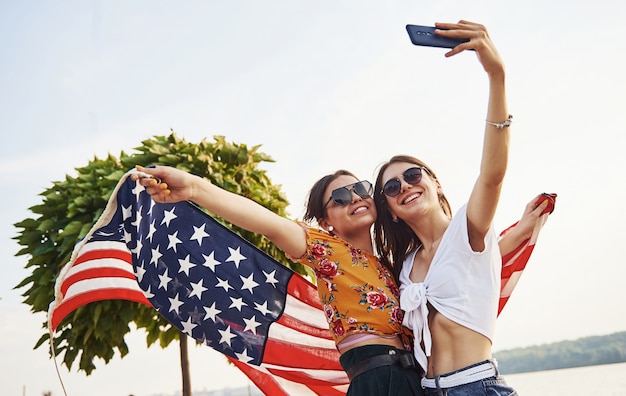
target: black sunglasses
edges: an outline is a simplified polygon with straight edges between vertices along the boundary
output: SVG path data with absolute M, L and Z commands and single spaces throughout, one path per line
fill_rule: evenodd
M 408 169 L 402 174 L 402 178 L 409 184 L 414 185 L 418 184 L 422 179 L 422 171 L 429 173 L 427 169 L 423 167 L 413 167 Z M 384 185 L 381 192 L 390 197 L 395 197 L 400 193 L 401 189 L 401 182 L 398 177 L 387 181 Z
M 331 195 L 328 201 L 324 205 L 324 209 L 332 200 L 336 205 L 343 206 L 349 205 L 352 201 L 352 192 L 356 193 L 360 197 L 364 199 L 372 198 L 373 189 L 373 185 L 368 181 L 364 180 L 356 183 L 350 184 L 346 186 L 335 189 L 331 192 Z

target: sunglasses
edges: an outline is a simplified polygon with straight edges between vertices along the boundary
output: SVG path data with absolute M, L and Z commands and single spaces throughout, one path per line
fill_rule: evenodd
M 332 201 L 339 206 L 344 206 L 349 205 L 352 201 L 352 192 L 353 192 L 363 199 L 367 199 L 372 197 L 373 189 L 373 185 L 368 181 L 364 180 L 356 183 L 335 189 L 331 193 L 329 200 L 324 204 L 324 209 Z
M 418 184 L 422 179 L 423 172 L 429 173 L 427 169 L 423 167 L 413 167 L 408 169 L 402 174 L 402 178 L 409 184 L 414 185 Z M 395 197 L 400 193 L 401 189 L 401 182 L 399 178 L 395 178 L 387 181 L 384 185 L 381 192 L 390 197 Z

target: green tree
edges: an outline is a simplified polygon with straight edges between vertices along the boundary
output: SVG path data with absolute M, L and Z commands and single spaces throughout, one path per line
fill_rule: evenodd
M 136 165 L 169 165 L 207 178 L 214 184 L 252 199 L 276 213 L 285 216 L 288 203 L 277 185 L 273 185 L 264 170 L 258 169 L 261 162 L 274 162 L 271 157 L 258 151 L 260 146 L 248 147 L 243 144 L 228 143 L 223 136 L 214 136 L 214 142 L 203 140 L 198 144 L 189 143 L 172 133 L 168 136 L 157 136 L 145 141 L 130 155 L 122 152 L 119 158 L 110 155 L 105 159 L 95 158 L 82 168 L 76 168 L 77 176 L 66 175 L 65 181 L 53 182 L 53 186 L 40 194 L 43 198 L 41 204 L 28 208 L 35 215 L 14 225 L 21 230 L 15 238 L 23 247 L 15 256 L 25 255 L 29 257 L 26 267 L 33 271 L 14 288 L 29 287 L 22 295 L 33 312 L 47 311 L 50 303 L 54 298 L 55 281 L 63 265 L 69 261 L 74 246 L 90 229 L 100 216 L 119 179 Z M 186 345 L 186 336 L 166 321 L 153 309 L 142 304 L 121 300 L 108 300 L 88 304 L 77 309 L 65 318 L 58 327 L 52 342 L 54 352 L 68 368 L 78 359 L 78 371 L 84 371 L 88 376 L 96 367 L 94 362 L 97 357 L 107 363 L 118 352 L 122 358 L 130 351 L 123 338 L 130 330 L 129 324 L 133 322 L 138 329 L 143 329 L 147 332 L 146 342 L 149 347 L 156 342 L 164 349 L 176 338 L 181 342 L 181 370 L 183 374 L 183 395 L 190 395 Z M 263 236 L 243 230 L 217 218 L 221 222 L 279 261 L 300 273 L 307 274 L 305 268 L 288 260 L 284 253 Z M 42 324 L 44 331 L 34 348 L 49 344 L 50 338 L 46 323 Z

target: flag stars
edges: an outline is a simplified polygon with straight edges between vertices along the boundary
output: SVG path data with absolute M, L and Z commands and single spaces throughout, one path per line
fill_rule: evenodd
M 255 302 L 255 308 L 256 310 L 264 315 L 266 315 L 271 312 L 267 307 L 267 301 L 263 301 L 265 302 L 263 304 L 259 304 Z
M 199 282 L 195 283 L 191 282 L 190 284 L 192 288 L 192 290 L 189 296 L 190 299 L 193 296 L 197 296 L 201 301 L 202 297 L 202 293 L 209 289 L 203 286 L 203 279 L 200 279 Z
M 131 217 L 133 212 L 132 205 L 131 205 L 127 207 L 122 206 L 122 213 L 123 221 L 125 221 L 129 218 Z
M 188 255 L 183 259 L 178 259 L 179 264 L 180 268 L 178 272 L 178 273 L 183 272 L 188 276 L 189 276 L 189 270 L 197 265 L 191 262 L 190 261 L 190 255 Z
M 143 277 L 146 272 L 145 267 L 144 269 L 143 263 L 140 267 L 138 264 L 135 268 L 135 275 L 138 281 L 139 282 L 141 283 L 143 279 Z
M 184 304 L 179 298 L 179 294 L 175 294 L 177 295 L 173 298 L 168 298 L 170 303 L 170 307 L 168 312 L 170 312 L 175 311 L 178 316 L 179 312 L 179 308 Z
M 247 363 L 253 360 L 253 358 L 248 355 L 247 352 L 247 348 L 241 353 L 235 353 L 236 356 L 238 360 L 243 362 L 246 363 Z
M 192 332 L 192 331 L 196 326 L 197 328 L 197 324 L 193 323 L 192 320 L 191 315 L 185 322 L 181 322 L 181 324 L 183 327 L 182 331 L 186 334 L 193 337 Z
M 137 198 L 138 199 L 140 195 L 145 189 L 139 182 L 140 181 L 137 181 L 135 187 L 131 190 L 132 192 Z
M 96 234 L 100 236 L 106 238 L 111 237 L 115 234 L 113 233 L 111 233 L 100 231 L 96 232 Z
M 143 248 L 143 244 L 141 240 L 137 240 L 137 242 L 135 248 L 131 249 L 130 248 L 131 253 L 136 254 L 134 255 L 139 256 L 141 249 Z
M 244 331 L 250 331 L 254 334 L 257 334 L 256 329 L 257 327 L 261 325 L 261 323 L 256 321 L 256 319 L 254 315 L 249 319 L 243 318 L 244 323 L 245 321 L 245 326 Z
M 160 225 L 165 224 L 166 224 L 168 228 L 170 225 L 171 220 L 178 218 L 176 217 L 178 216 L 174 213 L 175 209 L 176 208 L 172 208 L 171 211 L 164 211 L 164 217 Z
M 207 233 L 206 234 L 205 228 L 206 224 L 204 224 L 200 227 L 193 226 L 194 230 L 194 232 L 190 239 L 191 240 L 195 240 L 197 241 L 199 246 L 202 246 L 203 237 L 204 238 L 211 236 Z
M 241 254 L 240 251 L 240 247 L 237 247 L 237 249 L 233 249 L 229 247 L 228 247 L 230 254 L 230 255 L 226 261 L 228 262 L 231 261 L 235 263 L 236 268 L 239 268 L 239 263 L 243 260 L 247 258 Z
M 237 336 L 231 332 L 231 329 L 229 325 L 226 330 L 218 330 L 219 334 L 220 332 L 221 337 L 219 342 L 222 343 L 226 343 L 230 348 L 231 346 L 231 340 Z
M 221 287 L 225 290 L 224 291 L 228 292 L 229 289 L 234 289 L 232 286 L 231 287 L 227 280 L 223 280 L 219 278 L 217 278 L 218 280 L 218 282 L 215 287 Z
M 215 266 L 216 266 L 222 263 L 214 259 L 214 251 L 212 251 L 209 256 L 207 256 L 203 254 L 205 261 L 203 265 L 204 266 L 210 268 L 212 272 L 215 272 Z
M 231 304 L 229 307 L 230 308 L 235 308 L 241 312 L 243 306 L 247 306 L 247 305 L 243 300 L 242 298 L 238 298 L 230 297 L 232 303 Z
M 137 229 L 139 229 L 139 227 L 141 223 L 142 219 L 142 215 L 140 211 L 138 211 L 136 212 L 137 216 L 136 220 L 133 222 L 131 222 L 131 225 Z
M 160 282 L 158 287 L 159 289 L 162 288 L 165 290 L 167 290 L 168 283 L 173 279 L 168 276 L 168 271 L 166 267 L 164 274 L 162 275 L 158 275 Z
M 170 248 L 174 250 L 174 252 L 177 252 L 176 248 L 178 244 L 182 243 L 182 241 L 177 237 L 178 231 L 175 231 L 174 234 L 169 234 L 168 237 L 169 242 L 168 245 L 167 249 L 171 249 Z
M 151 286 L 148 286 L 147 290 L 142 290 L 144 295 L 147 299 L 150 299 L 154 297 L 154 295 L 151 291 Z
M 150 206 L 148 210 L 147 214 L 150 215 L 152 214 L 154 206 L 156 205 L 156 202 L 154 200 L 150 199 L 149 204 Z
M 240 276 L 241 279 L 243 283 L 242 288 L 242 290 L 246 289 L 250 291 L 250 293 L 253 293 L 253 288 L 258 286 L 259 284 L 253 280 L 253 273 L 251 273 L 247 278 L 241 275 Z
M 264 271 L 262 271 L 266 278 L 266 280 L 265 282 L 270 284 L 275 288 L 276 288 L 276 284 L 278 283 L 278 280 L 275 278 L 276 270 L 275 270 L 270 273 L 268 273 Z
M 148 239 L 151 243 L 152 241 L 153 236 L 156 231 L 156 227 L 155 226 L 154 221 L 150 224 L 148 233 L 146 239 Z
M 209 307 L 204 306 L 205 313 L 204 320 L 206 320 L 210 318 L 215 324 L 216 321 L 216 316 L 222 312 L 221 310 L 217 309 L 215 305 L 216 305 L 214 301 L 213 304 Z
M 152 255 L 150 262 L 150 263 L 154 263 L 155 267 L 156 267 L 159 260 L 162 256 L 162 252 L 161 254 L 157 247 L 156 249 L 151 249 Z

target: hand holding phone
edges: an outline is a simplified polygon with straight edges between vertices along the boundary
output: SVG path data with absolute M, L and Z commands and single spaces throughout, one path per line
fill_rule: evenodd
M 414 25 L 410 24 L 405 26 L 411 40 L 414 45 L 447 48 L 453 48 L 462 43 L 469 41 L 469 38 L 452 38 L 440 36 L 435 33 L 436 28 L 431 26 Z

